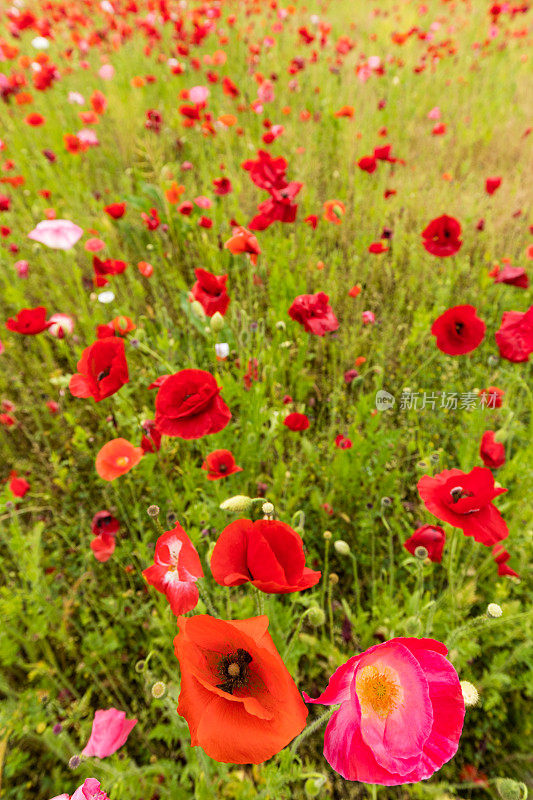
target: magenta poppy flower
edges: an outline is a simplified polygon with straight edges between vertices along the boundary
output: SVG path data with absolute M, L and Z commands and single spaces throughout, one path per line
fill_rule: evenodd
M 463 530 L 464 535 L 473 537 L 476 541 L 488 546 L 495 544 L 508 536 L 508 528 L 497 508 L 492 503 L 493 499 L 508 490 L 503 488 L 495 488 L 493 475 L 488 468 L 476 467 L 467 474 L 458 469 L 446 470 L 432 477 L 425 474 L 419 481 L 417 486 L 420 496 L 428 510 L 439 519 Z
M 83 229 L 71 221 L 62 219 L 55 219 L 42 221 L 28 234 L 28 238 L 45 245 L 53 249 L 69 250 L 77 243 L 83 234 Z
M 455 755 L 462 731 L 465 709 L 458 674 L 446 658 L 447 648 L 434 639 L 395 638 L 387 642 L 377 645 L 350 659 L 333 674 L 325 691 L 315 700 L 303 693 L 306 702 L 328 705 L 342 704 L 329 720 L 325 733 L 324 756 L 334 770 L 346 779 L 389 786 L 416 782 L 428 778 Z
M 137 724 L 137 719 L 127 720 L 125 712 L 113 708 L 106 710 L 97 710 L 94 716 L 91 734 L 88 742 L 81 755 L 104 758 L 112 754 L 124 745 L 132 729 Z
M 484 322 L 477 316 L 475 307 L 471 305 L 463 305 L 450 308 L 435 320 L 430 331 L 436 338 L 437 347 L 443 352 L 452 356 L 465 354 L 477 348 L 484 338 L 486 326 Z

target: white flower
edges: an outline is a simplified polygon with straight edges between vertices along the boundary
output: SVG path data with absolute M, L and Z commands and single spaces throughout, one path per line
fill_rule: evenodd
M 111 291 L 104 291 L 98 295 L 98 300 L 100 303 L 107 304 L 112 303 L 115 298 L 115 294 Z

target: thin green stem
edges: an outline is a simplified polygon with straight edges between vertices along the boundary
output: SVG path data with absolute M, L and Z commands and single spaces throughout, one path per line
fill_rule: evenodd
M 303 741 L 323 725 L 333 714 L 337 709 L 336 705 L 327 711 L 314 721 L 306 726 L 306 727 L 299 736 L 295 738 L 290 747 L 291 751 L 295 754 Z

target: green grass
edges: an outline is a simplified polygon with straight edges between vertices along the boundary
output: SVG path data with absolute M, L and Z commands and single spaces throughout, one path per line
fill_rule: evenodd
M 316 771 L 328 778 L 321 792 L 330 797 L 364 797 L 369 787 L 343 782 L 322 758 L 322 731 L 304 741 L 296 758 L 288 751 L 254 768 L 217 764 L 191 745 L 186 722 L 176 714 L 180 672 L 172 648 L 177 626 L 164 597 L 147 587 L 140 573 L 151 563 L 157 532 L 145 510 L 152 504 L 176 516 L 197 547 L 206 573 L 205 589 L 220 617 L 244 618 L 257 613 L 251 588 L 220 589 L 209 574 L 208 555 L 219 533 L 234 517 L 218 508 L 232 494 L 257 495 L 262 482 L 280 520 L 302 526 L 308 565 L 324 569 L 325 531 L 349 543 L 354 560 L 329 549 L 329 569 L 338 575 L 324 626 L 312 627 L 306 616 L 285 661 L 299 688 L 314 696 L 347 658 L 391 636 L 430 636 L 452 644 L 450 657 L 461 678 L 477 685 L 482 702 L 468 712 L 457 756 L 427 783 L 377 790 L 381 798 L 469 797 L 496 791 L 473 786 L 460 773 L 470 764 L 489 777 L 529 778 L 531 617 L 528 613 L 533 423 L 530 366 L 499 360 L 494 336 L 505 310 L 526 311 L 531 292 L 493 282 L 488 273 L 495 261 L 528 266 L 532 136 L 523 137 L 530 121 L 531 71 L 530 37 L 511 36 L 531 22 L 531 15 L 503 16 L 499 36 L 486 45 L 490 23 L 487 4 L 428 0 L 426 16 L 411 2 L 300 1 L 279 34 L 271 32 L 276 16 L 264 2 L 247 18 L 240 3 L 226 0 L 219 26 L 228 33 L 226 65 L 212 68 L 234 79 L 242 94 L 234 101 L 210 83 L 209 112 L 237 114 L 238 124 L 211 137 L 181 125 L 179 91 L 206 82 L 205 69 L 173 77 L 157 55 L 177 56 L 169 25 L 148 57 L 138 30 L 115 52 L 108 41 L 86 54 L 87 70 L 62 56 L 71 39 L 63 21 L 56 23 L 48 54 L 63 74 L 55 86 L 26 106 L 0 105 L 1 160 L 13 159 L 25 186 L 0 188 L 13 202 L 0 221 L 13 229 L 0 250 L 1 321 L 39 303 L 75 318 L 75 334 L 60 341 L 46 334 L 26 338 L 2 329 L 0 398 L 14 402 L 17 425 L 1 430 L 2 479 L 14 468 L 32 484 L 29 494 L 16 502 L 5 484 L 0 491 L 0 695 L 0 785 L 7 800 L 46 800 L 96 775 L 112 800 L 304 797 L 305 780 Z M 497 503 L 511 531 L 505 543 L 522 582 L 498 576 L 489 550 L 449 528 L 443 564 L 420 565 L 401 545 L 418 524 L 435 521 L 419 500 L 416 485 L 420 475 L 478 466 L 480 437 L 487 430 L 504 430 L 507 461 L 495 477 L 508 491 Z M 142 420 L 154 418 L 154 393 L 146 388 L 158 375 L 192 366 L 214 373 L 234 417 L 224 432 L 197 441 L 163 438 L 163 449 L 111 484 L 96 475 L 93 460 L 103 444 L 117 435 L 140 442 Z M 262 252 L 256 268 L 219 246 L 231 236 L 230 219 L 246 225 L 265 196 L 240 166 L 261 147 L 288 159 L 288 179 L 302 182 L 297 222 L 257 233 Z M 126 345 L 131 382 L 102 403 L 73 398 L 66 387 L 83 349 L 95 340 L 95 327 L 121 314 L 137 324 Z M 81 242 L 68 252 L 52 251 L 25 238 L 49 207 L 106 241 L 106 256 L 128 260 L 127 271 L 109 281 L 116 300 L 104 307 L 92 285 L 91 258 Z M 436 350 L 430 324 L 448 307 L 473 302 L 488 328 L 484 343 L 470 355 L 452 358 Z M 88 740 L 94 709 L 115 706 L 140 719 L 125 747 L 105 760 L 67 767 Z M 198 266 L 229 277 L 230 308 L 218 338 L 192 312 L 186 298 Z M 501 410 L 403 410 L 398 406 L 402 390 L 465 393 L 493 385 L 506 391 Z M 96 87 L 105 93 L 109 107 L 95 128 L 101 145 L 77 156 L 64 150 L 63 135 L 83 128 L 67 93 L 79 90 L 87 100 Z M 313 338 L 288 317 L 287 310 L 297 294 L 325 291 L 341 324 L 335 337 Z M 303 612 L 325 594 L 320 586 L 300 594 L 264 597 L 274 643 L 282 653 Z M 445 213 L 461 220 L 464 243 L 457 256 L 439 261 L 422 248 L 420 233 L 431 219 Z M 122 521 L 116 551 L 106 564 L 97 563 L 90 549 L 92 515 L 106 507 Z M 398 46 L 390 34 L 428 26 L 441 20 L 432 44 L 451 39 L 455 50 L 419 74 L 413 71 L 430 44 L 414 35 Z M 200 465 L 208 452 L 229 447 L 244 472 L 209 483 Z M 173 178 L 187 187 L 182 200 L 208 194 L 213 209 L 182 218 L 163 196 Z M 333 25 L 326 48 L 302 45 L 297 31 L 315 12 Z M 250 72 L 276 73 L 275 99 L 260 116 L 249 109 L 258 88 Z M 406 165 L 381 163 L 372 176 L 358 169 L 356 160 L 388 141 Z M 291 434 L 282 424 L 285 394 L 313 419 L 308 432 Z M 320 221 L 316 232 L 302 222 L 332 198 L 347 206 L 340 226 Z M 386 73 L 360 83 L 354 72 L 361 54 L 381 56 Z M 503 618 L 463 630 L 491 601 L 503 606 Z M 139 214 L 156 205 L 168 231 L 147 232 Z M 386 225 L 394 231 L 389 253 L 376 256 L 367 252 Z M 427 113 L 437 104 L 448 127 L 445 136 L 432 136 Z M 286 130 L 268 149 L 261 141 L 266 117 Z M 128 214 L 116 223 L 103 214 L 104 204 L 126 199 Z M 336 40 L 344 34 L 356 43 L 334 73 Z M 160 109 L 165 124 L 159 136 L 144 128 L 145 112 Z M 373 414 L 380 387 L 399 398 L 391 411 Z M 250 358 L 259 359 L 259 380 L 246 392 L 242 380 Z M 234 192 L 221 199 L 212 194 L 212 179 L 229 176 Z M 249 47 L 267 35 L 276 39 L 251 66 Z M 189 54 L 200 58 L 222 47 L 213 34 Z M 34 57 L 31 29 L 8 41 Z M 109 83 L 95 75 L 105 55 L 117 72 Z M 483 189 L 486 177 L 501 174 L 503 186 L 490 198 Z M 23 122 L 30 110 L 43 114 L 47 124 L 34 130 Z M 352 385 L 342 379 L 358 357 L 367 358 Z M 108 25 L 94 2 L 88 32 Z M 229 342 L 231 358 L 217 363 L 215 341 Z M 19 280 L 13 265 L 18 258 L 30 262 L 29 278 Z M 306 58 L 306 68 L 293 77 L 287 69 L 294 56 Z M 355 107 L 354 119 L 336 119 L 333 113 L 346 103 Z M 154 275 L 145 280 L 135 266 L 141 259 L 153 263 Z M 132 89 L 133 75 L 156 75 L 155 83 Z M 338 450 L 333 441 L 340 432 L 353 441 L 351 450 Z M 362 311 L 372 309 L 379 324 L 362 326 Z M 162 700 L 150 695 L 156 680 L 168 687 Z M 214 220 L 210 231 L 196 225 L 203 212 Z M 352 623 L 349 643 L 341 635 L 345 617 Z M 47 147 L 58 155 L 53 165 L 40 154 Z M 47 400 L 59 402 L 59 415 L 49 415 Z M 357 282 L 363 290 L 355 300 L 347 292 Z M 7 60 L 0 67 L 7 74 L 19 66 Z M 225 21 L 232 11 L 239 17 L 233 29 Z M 387 187 L 398 193 L 385 201 Z

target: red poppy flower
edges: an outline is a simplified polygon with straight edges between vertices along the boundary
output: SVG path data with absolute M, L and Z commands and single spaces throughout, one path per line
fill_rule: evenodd
M 185 369 L 166 378 L 156 397 L 156 413 L 155 420 L 158 430 L 163 434 L 170 436 L 177 436 L 184 439 L 195 439 L 218 432 L 225 428 L 231 418 L 231 413 L 220 396 L 220 389 L 217 385 L 215 378 L 206 371 L 194 369 Z
M 109 205 L 104 208 L 105 213 L 114 219 L 119 219 L 123 217 L 125 213 L 127 205 L 125 202 L 118 202 Z
M 303 295 L 296 297 L 288 311 L 290 317 L 302 325 L 307 332 L 322 336 L 327 332 L 337 330 L 339 323 L 329 303 L 329 296 L 322 292 L 310 295 Z
M 253 183 L 259 187 L 268 191 L 275 189 L 281 189 L 287 186 L 286 176 L 287 162 L 283 157 L 273 158 L 268 151 L 259 150 L 257 154 L 257 160 L 246 160 L 242 165 L 243 169 L 247 170 Z
M 502 283 L 513 286 L 526 289 L 529 287 L 529 281 L 525 268 L 506 266 L 501 270 L 499 266 L 489 274 L 494 278 L 494 283 Z
M 304 414 L 293 412 L 284 419 L 283 424 L 287 427 L 292 431 L 301 431 L 305 430 L 309 428 L 310 424 L 308 417 Z
M 98 536 L 102 534 L 106 534 L 113 535 L 117 533 L 120 527 L 119 521 L 107 510 L 103 510 L 96 513 L 93 518 L 91 524 L 91 530 L 94 536 Z
M 369 253 L 374 254 L 381 254 L 388 251 L 390 249 L 384 245 L 380 240 L 371 244 L 368 248 Z
M 271 197 L 259 205 L 258 209 L 260 213 L 255 216 L 251 221 L 248 226 L 250 230 L 264 230 L 277 221 L 284 223 L 291 223 L 295 221 L 297 213 L 298 206 L 292 202 L 302 188 L 303 184 L 296 182 L 291 182 L 281 189 L 274 189 L 270 190 Z
M 214 193 L 220 196 L 226 195 L 232 192 L 232 185 L 230 180 L 226 177 L 222 177 L 213 180 L 214 189 Z
M 10 479 L 9 488 L 13 495 L 20 498 L 24 497 L 29 490 L 30 489 L 30 485 L 25 479 L 18 477 L 16 471 L 12 470 L 10 473 Z
M 424 248 L 431 254 L 440 257 L 446 257 L 451 256 L 458 252 L 463 243 L 460 239 L 461 229 L 460 223 L 455 218 L 444 215 L 431 221 L 422 233 Z
M 481 404 L 489 408 L 500 408 L 502 405 L 505 392 L 497 387 L 489 386 L 488 388 L 480 391 L 479 394 Z
M 97 455 L 95 464 L 98 475 L 103 479 L 107 481 L 111 481 L 124 474 L 134 467 L 141 459 L 143 455 L 143 451 L 141 447 L 135 447 L 129 442 L 122 438 L 117 438 L 108 442 L 102 447 Z
M 45 118 L 41 114 L 33 112 L 29 114 L 25 119 L 26 124 L 35 127 L 42 126 L 45 122 Z
M 533 350 L 533 306 L 532 306 L 524 313 L 512 311 L 503 313 L 501 326 L 495 334 L 496 342 L 498 346 L 501 357 L 515 363 L 525 362 L 529 360 L 529 356 Z
M 235 459 L 231 451 L 223 449 L 213 451 L 208 455 L 202 465 L 202 469 L 208 471 L 207 480 L 215 480 L 223 478 L 242 470 L 242 468 L 236 465 Z
M 173 529 L 164 533 L 158 538 L 155 549 L 154 564 L 143 571 L 143 575 L 149 584 L 161 593 L 165 594 L 173 612 L 177 616 L 195 608 L 198 602 L 199 594 L 196 581 L 204 575 L 198 554 L 193 544 L 181 526 L 178 522 Z
M 324 213 L 323 218 L 327 221 L 336 224 L 341 224 L 341 222 L 346 210 L 345 205 L 341 201 L 335 200 L 329 200 L 324 203 L 323 207 Z
M 357 163 L 360 169 L 367 172 L 371 174 L 376 170 L 377 166 L 377 162 L 376 158 L 373 154 L 372 156 L 365 156 L 360 159 Z
M 346 438 L 343 434 L 339 434 L 335 439 L 335 444 L 337 448 L 344 449 L 350 449 L 352 446 L 352 441 L 348 438 Z
M 230 299 L 226 289 L 227 275 L 217 276 L 201 268 L 195 269 L 196 282 L 191 289 L 191 293 L 194 299 L 200 302 L 207 316 L 211 317 L 217 312 L 224 316 L 230 303 Z
M 141 440 L 141 447 L 144 453 L 154 453 L 159 451 L 161 446 L 162 435 L 160 431 L 158 430 L 154 420 L 146 420 L 142 423 L 142 427 L 145 432 Z
M 422 547 L 426 549 L 428 553 L 428 558 L 435 563 L 441 563 L 443 551 L 446 539 L 446 535 L 443 527 L 426 524 L 416 529 L 412 535 L 405 541 L 403 546 L 413 555 L 418 547 Z
M 98 340 L 84 350 L 80 360 L 77 365 L 79 372 L 70 378 L 69 388 L 73 396 L 85 398 L 92 396 L 94 400 L 98 402 L 118 391 L 122 386 L 129 382 L 128 367 L 125 355 L 124 341 L 118 337 L 110 337 Z
M 46 322 L 46 316 L 47 312 L 45 307 L 40 306 L 35 308 L 25 308 L 19 311 L 15 318 L 9 318 L 5 324 L 5 326 L 8 330 L 25 335 L 35 335 L 45 330 L 52 325 L 52 322 Z
M 219 762 L 239 764 L 264 762 L 281 750 L 303 730 L 308 713 L 298 690 L 278 653 L 268 632 L 268 617 L 262 616 L 243 620 L 225 621 L 206 615 L 199 615 L 188 618 L 178 617 L 179 634 L 174 640 L 176 656 L 180 664 L 181 684 L 178 711 L 188 722 L 192 746 L 201 746 L 208 756 Z
M 486 326 L 484 322 L 477 317 L 475 307 L 471 305 L 463 305 L 450 308 L 435 320 L 430 331 L 436 338 L 437 347 L 443 352 L 449 355 L 459 355 L 468 353 L 477 348 L 484 338 Z
M 438 518 L 462 530 L 466 536 L 471 536 L 477 541 L 489 547 L 508 536 L 507 526 L 500 513 L 491 501 L 499 495 L 505 493 L 506 489 L 494 487 L 494 477 L 489 469 L 476 467 L 469 473 L 465 473 L 458 469 L 446 470 L 432 477 L 424 476 L 418 481 L 418 490 L 427 509 Z
M 494 194 L 496 190 L 500 187 L 502 181 L 502 177 L 491 177 L 486 179 L 485 186 L 486 192 L 490 195 Z
M 489 430 L 483 433 L 480 448 L 480 455 L 485 466 L 491 469 L 496 469 L 503 465 L 506 459 L 505 450 L 503 443 L 495 441 L 495 432 Z
M 99 562 L 104 563 L 110 559 L 114 552 L 116 545 L 116 541 L 113 535 L 103 533 L 98 535 L 90 542 L 90 546 L 93 552 L 95 557 Z
M 101 287 L 107 285 L 109 281 L 107 280 L 106 275 L 114 275 L 123 273 L 127 267 L 127 263 L 123 261 L 109 258 L 110 259 L 102 260 L 93 255 L 94 282 L 97 287 Z
M 305 559 L 301 537 L 288 525 L 275 520 L 261 520 L 254 522 L 245 519 L 233 522 L 222 531 L 215 545 L 211 560 L 211 571 L 216 582 L 223 586 L 236 586 L 249 582 L 264 593 L 289 593 L 303 590 L 315 585 L 320 579 L 321 573 L 305 567 Z
M 492 549 L 493 556 L 498 568 L 498 576 L 508 576 L 520 578 L 519 574 L 506 564 L 510 560 L 511 556 L 509 552 L 505 550 L 501 544 L 495 544 Z

